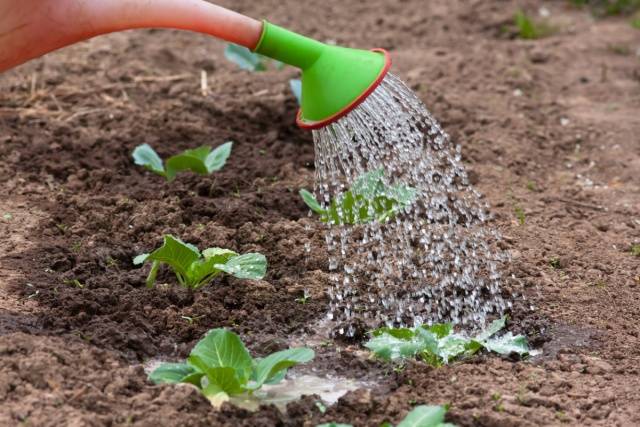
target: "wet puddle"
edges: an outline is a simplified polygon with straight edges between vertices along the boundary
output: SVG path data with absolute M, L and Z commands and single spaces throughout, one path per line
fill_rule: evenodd
M 263 404 L 272 404 L 284 412 L 288 403 L 298 400 L 304 395 L 318 395 L 325 404 L 331 405 L 348 392 L 361 388 L 369 387 L 367 383 L 347 378 L 334 376 L 320 376 L 304 373 L 289 372 L 286 378 L 278 384 L 272 385 L 265 385 L 259 390 L 250 395 L 246 394 L 231 397 L 230 402 L 237 406 L 254 412 Z M 145 373 L 149 374 L 164 361 L 153 359 L 144 364 Z
M 262 404 L 273 404 L 281 410 L 285 410 L 288 403 L 299 399 L 304 395 L 310 395 L 314 394 L 319 395 L 323 402 L 329 405 L 336 403 L 338 399 L 348 392 L 360 388 L 365 387 L 365 384 L 354 380 L 338 377 L 322 377 L 306 374 L 297 375 L 293 374 L 288 378 L 276 385 L 266 385 L 252 396 L 244 395 L 231 398 L 231 402 L 238 406 L 251 411 L 256 410 Z

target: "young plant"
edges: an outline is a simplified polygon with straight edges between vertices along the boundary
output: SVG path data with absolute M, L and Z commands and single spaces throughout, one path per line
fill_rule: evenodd
M 504 355 L 515 353 L 521 356 L 528 354 L 529 350 L 526 337 L 520 335 L 514 336 L 509 332 L 499 337 L 493 337 L 498 332 L 505 327 L 506 316 L 491 323 L 487 329 L 476 336 L 471 338 L 453 332 L 452 324 L 437 324 L 430 326 L 422 325 L 415 328 L 381 328 L 372 332 L 372 338 L 364 345 L 380 358 L 389 361 L 398 359 L 419 357 L 432 366 L 438 367 L 456 360 L 473 355 L 483 348 L 496 353 Z
M 514 20 L 518 31 L 518 37 L 525 39 L 537 39 L 546 37 L 550 35 L 556 30 L 545 22 L 538 22 L 521 11 L 518 11 L 515 16 Z
M 256 280 L 262 279 L 266 272 L 267 261 L 263 254 L 255 253 L 249 253 L 241 255 L 231 250 L 219 248 L 208 248 L 201 252 L 193 245 L 186 243 L 170 235 L 165 235 L 163 245 L 151 253 L 138 255 L 133 261 L 134 265 L 140 265 L 148 261 L 153 262 L 146 281 L 148 287 L 153 287 L 160 264 L 166 264 L 171 267 L 181 285 L 193 289 L 198 289 L 210 282 L 214 277 L 223 272 L 238 278 Z
M 281 69 L 285 66 L 282 62 L 273 60 L 269 58 L 251 51 L 245 47 L 234 44 L 227 44 L 224 51 L 224 54 L 227 59 L 235 64 L 242 69 L 254 72 L 266 71 L 269 63 L 273 63 L 276 69 Z
M 266 384 L 276 384 L 284 379 L 287 369 L 301 363 L 310 362 L 315 356 L 314 351 L 308 348 L 296 348 L 276 352 L 264 358 L 253 359 L 237 335 L 224 329 L 214 329 L 209 331 L 205 337 L 197 343 L 184 363 L 163 363 L 149 375 L 149 379 L 156 384 L 167 383 L 171 384 L 180 383 L 194 384 L 209 399 L 214 406 L 218 407 L 232 396 L 247 393 L 251 394 Z
M 455 425 L 450 423 L 445 423 L 444 420 L 447 409 L 445 406 L 433 406 L 421 405 L 416 407 L 395 427 L 455 427 Z M 316 426 L 319 427 L 352 427 L 352 424 L 327 423 Z M 381 427 L 393 427 L 392 423 L 386 422 L 381 425 Z
M 330 202 L 328 207 L 324 208 L 312 194 L 305 189 L 301 189 L 299 194 L 311 210 L 319 215 L 322 222 L 338 225 L 349 224 L 362 224 L 376 221 L 384 223 L 410 204 L 415 200 L 417 193 L 415 189 L 402 185 L 390 186 L 384 183 L 384 169 L 378 169 L 362 175 L 356 179 L 350 189 Z
M 224 166 L 230 154 L 232 146 L 232 142 L 227 142 L 212 150 L 209 146 L 204 146 L 194 149 L 190 149 L 186 150 L 180 154 L 172 156 L 166 161 L 166 165 L 160 157 L 151 146 L 147 144 L 143 144 L 136 147 L 132 154 L 135 164 L 143 166 L 152 172 L 164 177 L 170 182 L 174 179 L 178 172 L 188 170 L 201 175 L 207 175 L 219 170 Z

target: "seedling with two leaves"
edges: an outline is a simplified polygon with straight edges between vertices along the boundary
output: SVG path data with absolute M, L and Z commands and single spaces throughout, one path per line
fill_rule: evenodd
M 356 179 L 350 189 L 329 202 L 325 209 L 312 193 L 303 188 L 299 193 L 304 201 L 312 211 L 320 215 L 320 221 L 334 225 L 355 224 L 363 224 L 375 221 L 382 223 L 386 222 L 408 206 L 414 201 L 417 195 L 417 191 L 410 187 L 402 185 L 389 185 L 385 183 L 384 169 L 380 168 L 362 175 Z
M 455 424 L 445 423 L 444 420 L 447 409 L 445 406 L 433 406 L 421 405 L 416 407 L 395 427 L 455 427 Z M 352 427 L 352 424 L 342 424 L 333 422 L 319 425 L 316 427 Z M 386 422 L 379 427 L 393 427 L 392 423 Z
M 237 335 L 224 329 L 212 329 L 202 340 L 197 343 L 184 363 L 165 363 L 161 365 L 150 374 L 149 379 L 157 384 L 164 383 L 174 384 L 179 383 L 185 383 L 194 385 L 209 399 L 214 406 L 218 407 L 233 396 L 241 395 L 245 393 L 252 394 L 266 384 L 276 384 L 283 380 L 288 368 L 311 361 L 315 356 L 314 351 L 308 348 L 296 348 L 275 352 L 264 358 L 252 358 L 245 346 Z
M 170 266 L 180 284 L 190 289 L 198 289 L 210 282 L 213 278 L 222 273 L 226 273 L 238 278 L 256 280 L 262 279 L 266 273 L 267 261 L 263 254 L 255 253 L 249 253 L 241 255 L 231 250 L 214 247 L 200 252 L 196 246 L 184 242 L 170 235 L 165 235 L 163 245 L 151 253 L 138 255 L 133 261 L 134 265 L 140 265 L 148 261 L 153 263 L 146 281 L 148 287 L 153 287 L 156 281 L 157 272 L 162 263 Z
M 456 360 L 473 355 L 483 348 L 489 351 L 504 355 L 514 353 L 523 356 L 529 353 L 527 338 L 521 335 L 514 336 L 510 331 L 498 337 L 493 337 L 505 327 L 506 315 L 490 324 L 488 328 L 474 337 L 470 338 L 458 333 L 454 333 L 452 324 L 435 324 L 431 326 L 422 325 L 415 328 L 381 328 L 372 332 L 372 338 L 364 345 L 380 358 L 389 361 L 400 359 L 419 357 L 430 365 L 438 367 Z
M 236 64 L 241 69 L 253 72 L 267 71 L 269 64 L 273 64 L 276 69 L 280 69 L 284 68 L 285 64 L 262 55 L 253 52 L 245 47 L 230 43 L 225 46 L 224 54 L 226 59 Z
M 186 150 L 180 154 L 170 157 L 165 163 L 151 146 L 147 144 L 143 144 L 136 147 L 132 154 L 135 164 L 143 166 L 152 172 L 164 177 L 169 181 L 174 180 L 178 172 L 188 170 L 201 175 L 208 175 L 223 168 L 230 154 L 232 146 L 232 142 L 227 142 L 212 150 L 211 147 L 205 146 L 194 149 L 190 149 Z

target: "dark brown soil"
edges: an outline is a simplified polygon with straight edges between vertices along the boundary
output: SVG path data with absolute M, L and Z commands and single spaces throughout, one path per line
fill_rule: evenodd
M 313 185 L 313 146 L 310 135 L 294 127 L 296 103 L 287 86 L 294 69 L 253 74 L 239 70 L 222 57 L 222 44 L 205 36 L 169 31 L 140 31 L 109 35 L 58 52 L 0 76 L 0 278 L 0 425 L 145 425 L 312 426 L 330 419 L 365 427 L 398 420 L 416 403 L 450 404 L 449 420 L 463 426 L 595 425 L 640 426 L 640 258 L 631 255 L 632 244 L 640 244 L 640 33 L 621 18 L 597 19 L 562 2 L 545 2 L 557 33 L 536 41 L 519 40 L 507 29 L 518 6 L 536 13 L 542 2 L 444 0 L 440 1 L 299 2 L 295 1 L 223 2 L 239 11 L 271 20 L 321 39 L 352 46 L 388 48 L 394 56 L 394 70 L 413 87 L 461 147 L 475 186 L 486 195 L 514 262 L 505 269 L 525 285 L 527 301 L 516 303 L 509 329 L 526 334 L 544 354 L 523 362 L 483 356 L 436 370 L 416 361 L 400 371 L 370 360 L 358 345 L 335 341 L 315 346 L 318 356 L 311 367 L 321 374 L 365 378 L 378 386 L 351 392 L 321 415 L 313 396 L 291 404 L 285 414 L 271 405 L 252 413 L 227 405 L 217 412 L 194 390 L 187 387 L 155 386 L 147 381 L 141 363 L 153 357 L 180 359 L 209 328 L 228 327 L 241 335 L 255 353 L 262 354 L 306 341 L 319 342 L 324 331 L 318 330 L 327 302 L 327 263 L 321 226 L 308 217 L 297 189 Z M 269 258 L 268 275 L 260 283 L 224 278 L 195 294 L 182 289 L 168 272 L 158 277 L 163 284 L 150 291 L 144 286 L 145 270 L 132 266 L 131 257 L 157 247 L 166 232 L 202 247 L 220 246 L 243 252 L 259 251 Z M 200 145 L 218 145 L 230 139 L 235 143 L 226 168 L 208 177 L 182 174 L 172 184 L 132 164 L 131 152 L 138 144 L 149 143 L 164 157 Z M 200 91 L 200 70 L 207 71 L 210 94 Z M 312 292 L 307 305 L 296 302 L 305 287 Z M 525 213 L 522 225 L 515 212 Z

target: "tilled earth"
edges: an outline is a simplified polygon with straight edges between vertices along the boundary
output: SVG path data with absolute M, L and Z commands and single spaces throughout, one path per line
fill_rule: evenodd
M 640 34 L 622 18 L 597 19 L 565 2 L 479 0 L 315 2 L 237 0 L 222 2 L 236 10 L 272 21 L 320 39 L 358 47 L 383 47 L 393 52 L 394 70 L 410 84 L 460 146 L 474 185 L 487 197 L 513 262 L 504 268 L 526 289 L 526 300 L 516 303 L 509 329 L 526 334 L 542 354 L 524 362 L 483 355 L 436 370 L 418 361 L 397 370 L 367 357 L 360 344 L 329 340 L 319 325 L 327 305 L 328 268 L 321 227 L 311 218 L 296 191 L 313 183 L 313 147 L 310 135 L 294 127 L 296 102 L 288 87 L 292 68 L 249 74 L 224 60 L 222 43 L 200 35 L 169 31 L 137 31 L 104 36 L 53 54 L 0 76 L 0 288 L 0 425 L 147 425 L 310 426 L 333 420 L 367 427 L 400 420 L 415 403 L 451 404 L 448 420 L 463 426 L 595 425 L 640 426 L 640 258 L 631 252 L 640 239 Z M 181 359 L 208 329 L 225 326 L 239 333 L 256 355 L 309 341 L 319 353 L 312 365 L 316 373 L 364 379 L 372 386 L 349 393 L 321 414 L 313 395 L 289 405 L 285 413 L 270 405 L 252 413 L 227 405 L 217 412 L 192 387 L 152 386 L 141 367 L 149 358 Z M 221 246 L 242 252 L 258 251 L 268 256 L 269 269 L 264 281 L 250 282 L 223 277 L 197 294 L 182 290 L 168 272 L 158 277 L 165 285 L 149 290 L 144 286 L 145 270 L 132 266 L 131 257 L 157 247 L 166 232 L 202 247 Z M 170 184 L 132 164 L 131 151 L 142 142 L 152 145 L 163 157 L 201 145 L 216 146 L 230 139 L 235 144 L 226 168 L 208 177 L 183 174 Z M 556 33 L 533 42 L 516 39 L 510 25 L 519 6 L 535 14 L 546 6 Z M 306 287 L 312 295 L 306 305 L 297 302 Z M 201 89 L 201 73 L 206 73 L 208 91 Z

